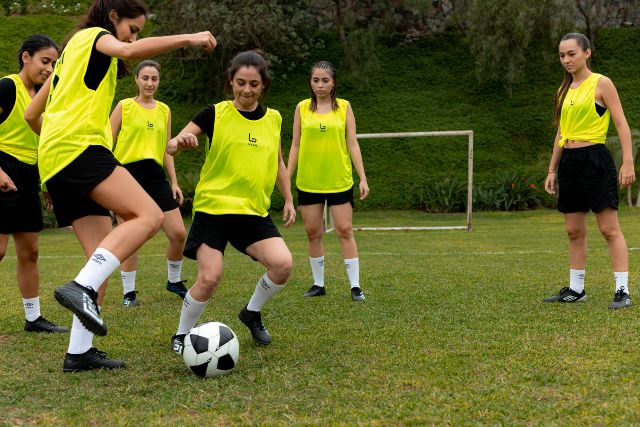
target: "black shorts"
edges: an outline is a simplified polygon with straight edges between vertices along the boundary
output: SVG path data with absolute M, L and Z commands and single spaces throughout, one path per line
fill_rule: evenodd
M 156 203 L 164 213 L 178 208 L 178 204 L 175 200 L 163 169 L 158 163 L 151 159 L 147 159 L 123 165 Z
M 0 234 L 12 234 L 16 232 L 40 232 L 43 228 L 43 221 L 40 194 L 39 174 L 37 165 L 29 165 L 6 153 L 0 151 L 0 168 L 11 178 L 18 191 L 0 192 Z
M 596 213 L 600 212 L 608 207 L 617 209 L 619 201 L 617 183 L 617 173 L 614 161 L 610 153 L 604 144 L 599 144 L 575 149 L 563 149 L 558 168 L 558 210 L 563 213 L 587 212 L 591 210 Z
M 96 186 L 110 175 L 120 164 L 109 150 L 101 146 L 90 146 L 67 166 L 47 181 L 46 185 L 53 204 L 54 211 L 59 227 L 66 227 L 76 220 L 90 215 L 105 216 L 110 216 L 110 212 L 89 197 L 88 193 Z
M 261 217 L 253 215 L 240 215 L 236 214 L 222 215 L 213 215 L 195 211 L 193 222 L 185 245 L 184 256 L 191 259 L 196 259 L 197 250 L 202 243 L 210 247 L 218 250 L 223 253 L 228 242 L 239 251 L 246 254 L 246 248 L 256 242 L 270 238 L 282 236 L 269 216 Z
M 353 187 L 345 191 L 336 193 L 312 193 L 297 189 L 298 195 L 298 204 L 303 205 L 324 204 L 325 200 L 329 206 L 350 203 L 353 208 L 354 204 Z

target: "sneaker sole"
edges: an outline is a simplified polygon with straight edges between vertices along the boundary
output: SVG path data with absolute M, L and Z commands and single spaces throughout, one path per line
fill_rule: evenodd
M 54 292 L 54 297 L 60 304 L 74 313 L 88 330 L 96 335 L 101 336 L 107 335 L 107 328 L 104 322 L 101 324 L 85 312 L 83 307 L 78 305 L 63 292 L 60 288 L 56 288 Z
M 123 365 L 115 367 L 111 367 L 103 366 L 98 367 L 76 368 L 63 368 L 63 373 L 74 373 L 91 371 L 100 370 L 110 370 L 125 369 L 127 365 Z

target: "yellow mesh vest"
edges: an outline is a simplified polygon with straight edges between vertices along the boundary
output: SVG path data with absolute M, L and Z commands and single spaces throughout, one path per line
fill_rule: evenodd
M 610 112 L 608 108 L 603 116 L 599 116 L 595 107 L 595 91 L 599 80 L 602 76 L 601 74 L 593 73 L 582 82 L 578 88 L 574 89 L 569 88 L 563 103 L 561 111 L 560 124 L 560 130 L 561 138 L 558 145 L 562 148 L 567 140 L 581 141 L 599 143 L 605 144 L 610 118 Z
M 121 127 L 117 139 L 114 155 L 121 163 L 126 164 L 151 158 L 163 167 L 167 138 L 167 129 L 169 113 L 169 106 L 156 100 L 156 106 L 151 109 L 146 108 L 137 103 L 132 97 L 121 101 L 122 107 L 122 118 Z
M 301 133 L 296 182 L 297 189 L 314 193 L 332 193 L 346 191 L 353 186 L 352 168 L 351 160 L 346 141 L 346 114 L 349 103 L 342 99 L 337 99 L 338 109 L 326 114 L 319 114 L 308 109 L 312 100 L 308 99 L 299 103 Z
M 25 163 L 32 165 L 36 164 L 37 160 L 38 136 L 33 132 L 24 118 L 24 113 L 31 100 L 31 98 L 19 76 L 16 74 L 4 77 L 13 80 L 16 90 L 16 100 L 14 106 L 6 120 L 0 126 L 0 151 L 8 154 Z
M 213 135 L 209 145 L 206 159 L 201 171 L 200 180 L 196 187 L 194 202 L 194 211 L 216 215 L 227 214 L 238 214 L 255 215 L 263 217 L 267 216 L 271 197 L 277 177 L 281 126 L 282 118 L 277 110 L 267 109 L 265 116 L 258 120 L 250 120 L 243 117 L 236 109 L 231 101 L 225 101 L 215 105 L 215 121 Z
M 112 57 L 108 71 L 96 90 L 89 89 L 84 82 L 85 75 L 96 37 L 100 32 L 107 31 L 101 28 L 89 28 L 77 32 L 70 40 L 56 64 L 50 90 L 50 94 L 45 112 L 40 138 L 40 144 L 38 154 L 38 163 L 42 182 L 45 182 L 73 161 L 88 147 L 94 145 L 104 146 L 111 151 L 112 140 L 109 116 L 116 85 L 117 67 L 117 58 Z

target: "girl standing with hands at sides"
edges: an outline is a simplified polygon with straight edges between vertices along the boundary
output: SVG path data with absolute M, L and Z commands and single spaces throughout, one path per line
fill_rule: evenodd
M 39 284 L 39 273 L 37 265 L 39 245 L 39 233 L 43 228 L 38 169 L 36 164 L 37 158 L 38 137 L 24 120 L 24 111 L 42 85 L 53 71 L 53 67 L 58 57 L 58 45 L 46 35 L 34 34 L 25 39 L 18 52 L 19 73 L 0 78 L 0 260 L 4 258 L 8 245 L 9 235 L 13 236 L 17 258 L 17 282 L 22 297 L 26 320 L 24 328 L 26 332 L 67 332 L 68 330 L 54 324 L 40 314 Z
M 314 284 L 303 296 L 308 297 L 322 296 L 326 294 L 324 281 L 323 212 L 325 201 L 330 207 L 336 233 L 340 241 L 344 262 L 351 288 L 351 297 L 355 302 L 366 299 L 359 282 L 359 260 L 357 246 L 353 235 L 352 216 L 354 202 L 353 191 L 352 161 L 359 176 L 360 200 L 364 200 L 369 193 L 361 152 L 356 136 L 356 124 L 350 102 L 336 97 L 336 71 L 332 64 L 326 61 L 320 61 L 311 68 L 309 86 L 311 98 L 300 102 L 295 109 L 292 142 L 288 162 L 288 173 L 291 178 L 298 167 L 296 183 L 300 208 L 308 240 L 308 250 Z
M 57 288 L 54 293 L 56 300 L 74 313 L 69 345 L 63 366 L 64 373 L 106 368 L 111 369 L 124 367 L 124 362 L 110 359 L 92 345 L 93 335 L 106 335 L 107 329 L 96 304 L 97 291 L 111 273 L 161 227 L 164 219 L 161 209 L 111 153 L 112 139 L 109 115 L 117 78 L 126 74 L 125 60 L 139 59 L 160 54 L 182 47 L 201 47 L 207 52 L 215 48 L 217 42 L 209 32 L 137 39 L 145 23 L 148 8 L 139 0 L 95 0 L 67 44 L 50 77 L 25 112 L 25 117 L 34 131 L 40 134 L 38 163 L 41 180 L 48 187 L 59 226 L 72 225 L 78 239 L 85 250 L 94 248 L 85 266 L 73 280 Z M 107 233 L 111 225 L 110 210 L 123 219 L 124 223 Z M 167 148 L 172 154 L 178 147 L 172 146 Z
M 239 313 L 240 320 L 248 327 L 254 340 L 261 345 L 268 345 L 273 340 L 261 320 L 261 308 L 284 288 L 292 268 L 292 256 L 268 212 L 275 183 L 285 199 L 283 217 L 286 228 L 295 221 L 295 211 L 289 181 L 280 148 L 281 117 L 278 111 L 263 106 L 260 102 L 270 83 L 268 67 L 264 58 L 254 50 L 237 54 L 232 60 L 228 72 L 228 80 L 234 99 L 207 106 L 193 118 L 175 139 L 178 144 L 187 145 L 201 134 L 207 135 L 206 157 L 195 192 L 193 221 L 183 255 L 198 262 L 198 278 L 185 296 L 177 332 L 171 339 L 173 350 L 181 355 L 185 336 L 199 319 L 211 297 L 218 287 L 222 276 L 224 253 L 227 243 L 264 265 L 267 270 L 257 282 L 255 290 L 248 303 Z
M 590 209 L 595 213 L 599 228 L 607 243 L 614 273 L 615 287 L 614 299 L 608 308 L 615 309 L 629 307 L 631 303 L 628 284 L 628 252 L 626 242 L 620 228 L 617 214 L 618 200 L 618 182 L 623 189 L 635 181 L 630 130 L 625 118 L 619 97 L 615 87 L 609 78 L 591 71 L 589 67 L 590 43 L 587 37 L 579 33 L 569 33 L 562 38 L 559 47 L 560 60 L 565 70 L 565 77 L 555 99 L 555 117 L 558 127 L 545 185 L 546 191 L 554 195 L 556 175 L 558 179 L 558 210 L 564 214 L 569 243 L 570 283 L 557 294 L 544 299 L 545 302 L 577 302 L 586 300 L 584 285 L 587 250 L 586 238 L 587 230 L 586 216 Z M 621 144 L 623 161 L 619 173 L 605 144 L 610 117 L 613 119 Z
M 187 291 L 181 279 L 183 252 L 186 231 L 179 208 L 184 198 L 177 182 L 173 156 L 166 152 L 167 143 L 170 138 L 171 122 L 171 113 L 168 106 L 154 98 L 160 82 L 160 64 L 151 60 L 144 60 L 135 69 L 135 81 L 138 91 L 137 97 L 121 100 L 115 108 L 110 119 L 115 146 L 114 155 L 158 205 L 163 212 L 164 219 L 161 227 L 168 238 L 167 257 L 168 274 L 167 289 L 183 298 Z M 124 296 L 124 305 L 130 307 L 138 305 L 135 288 L 137 260 L 137 251 L 121 264 L 121 268 Z M 164 166 L 171 181 L 171 185 L 166 181 Z M 118 222 L 123 224 L 122 218 L 118 217 Z

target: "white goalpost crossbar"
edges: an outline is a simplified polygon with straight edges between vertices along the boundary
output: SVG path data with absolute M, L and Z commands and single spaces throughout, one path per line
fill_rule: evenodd
M 462 130 L 460 131 L 436 131 L 414 132 L 379 133 L 361 134 L 357 134 L 357 139 L 375 139 L 398 138 L 425 137 L 442 137 L 467 136 L 468 140 L 468 167 L 467 190 L 466 219 L 466 226 L 450 226 L 406 227 L 401 226 L 397 227 L 354 227 L 353 230 L 364 231 L 385 231 L 389 230 L 410 231 L 433 230 L 465 230 L 469 232 L 472 230 L 473 174 L 473 130 Z M 333 220 L 329 210 L 325 201 L 324 214 L 324 228 L 327 233 L 333 231 Z

